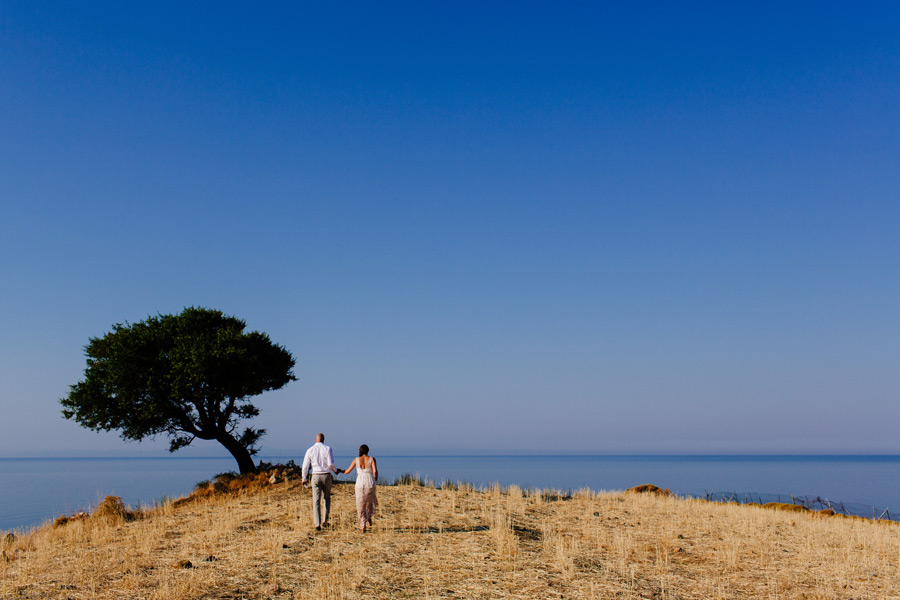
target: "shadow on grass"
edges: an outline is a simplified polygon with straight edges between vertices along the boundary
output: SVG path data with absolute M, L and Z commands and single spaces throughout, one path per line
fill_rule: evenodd
M 443 528 L 431 526 L 423 528 L 407 527 L 395 528 L 390 531 L 398 533 L 414 533 L 425 534 L 448 533 L 459 533 L 480 532 L 489 530 L 491 528 L 485 524 L 480 526 L 466 527 L 447 527 Z
M 434 526 L 422 528 L 407 527 L 403 528 L 395 528 L 390 531 L 397 533 L 441 534 L 444 533 L 469 533 L 489 531 L 491 528 L 487 525 L 479 525 L 481 526 L 463 527 L 445 527 L 443 528 Z M 533 540 L 537 541 L 541 539 L 541 534 L 536 530 L 516 525 L 511 527 L 514 534 L 522 539 Z

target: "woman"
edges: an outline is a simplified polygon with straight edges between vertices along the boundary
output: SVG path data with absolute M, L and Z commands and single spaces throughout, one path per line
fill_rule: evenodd
M 355 487 L 356 499 L 359 523 L 362 532 L 366 532 L 367 527 L 371 525 L 374 511 L 378 504 L 376 494 L 376 483 L 378 475 L 376 460 L 368 455 L 369 449 L 364 443 L 359 449 L 359 455 L 344 472 L 346 474 L 351 472 L 354 468 L 358 468 Z

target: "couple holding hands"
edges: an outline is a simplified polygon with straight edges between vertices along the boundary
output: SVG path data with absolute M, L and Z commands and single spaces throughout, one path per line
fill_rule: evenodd
M 376 487 L 378 473 L 375 459 L 369 456 L 369 447 L 364 444 L 359 447 L 359 456 L 355 458 L 347 469 L 341 470 L 335 466 L 332 448 L 324 444 L 324 433 L 318 433 L 314 445 L 307 450 L 302 465 L 302 480 L 304 487 L 308 487 L 310 471 L 313 502 L 313 518 L 316 531 L 327 525 L 330 508 L 331 492 L 333 478 L 332 473 L 349 473 L 356 467 L 357 473 L 355 488 L 357 510 L 360 528 L 364 533 L 371 524 L 374 511 L 377 506 Z

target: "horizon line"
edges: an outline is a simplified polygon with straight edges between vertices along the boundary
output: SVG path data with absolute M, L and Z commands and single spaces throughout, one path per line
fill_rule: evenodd
M 473 453 L 389 453 L 380 455 L 387 458 L 419 458 L 496 457 L 599 457 L 622 458 L 643 457 L 647 458 L 658 457 L 818 457 L 883 457 L 900 458 L 900 452 L 845 452 L 841 453 L 807 452 L 673 452 L 555 452 L 543 453 L 507 451 L 498 453 L 491 452 Z M 125 455 L 91 455 L 69 456 L 44 455 L 40 456 L 16 455 L 0 456 L 0 460 L 126 460 L 131 459 L 226 460 L 234 460 L 231 455 L 180 456 L 167 454 L 151 455 L 123 454 Z M 301 453 L 292 454 L 259 454 L 258 458 L 297 458 Z

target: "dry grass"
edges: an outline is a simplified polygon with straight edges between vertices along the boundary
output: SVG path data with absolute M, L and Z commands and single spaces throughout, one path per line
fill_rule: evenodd
M 335 485 L 331 528 L 317 534 L 312 528 L 310 492 L 293 481 L 266 487 L 249 487 L 230 494 L 202 494 L 190 502 L 169 503 L 129 520 L 123 515 L 73 520 L 61 527 L 45 526 L 15 540 L 0 540 L 9 559 L 0 559 L 0 598 L 119 599 L 315 598 L 320 599 L 393 598 L 730 598 L 777 599 L 900 598 L 900 527 L 863 521 L 686 500 L 658 495 L 578 492 L 571 497 L 496 488 L 481 492 L 461 484 L 457 489 L 404 485 L 379 487 L 380 507 L 370 534 L 357 531 L 352 485 Z

